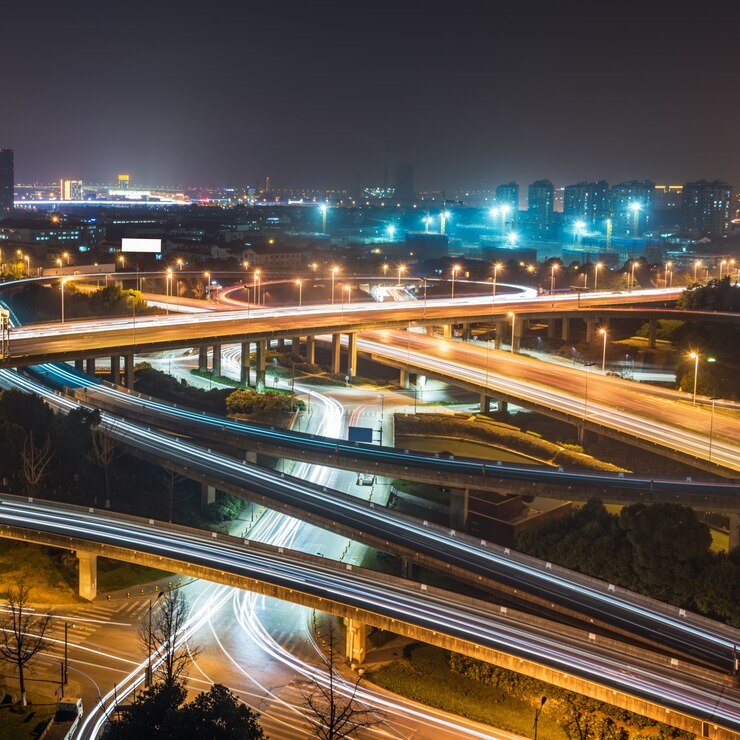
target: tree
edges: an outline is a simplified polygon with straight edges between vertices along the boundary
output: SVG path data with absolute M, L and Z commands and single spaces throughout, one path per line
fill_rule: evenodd
M 21 474 L 27 492 L 31 495 L 35 495 L 42 481 L 46 475 L 48 466 L 53 456 L 50 439 L 47 437 L 42 447 L 37 447 L 34 442 L 33 432 L 29 432 L 25 439 L 21 455 Z
M 209 738 L 209 740 L 262 740 L 266 736 L 258 723 L 259 715 L 243 704 L 223 685 L 215 683 L 208 692 L 202 692 L 190 703 L 183 707 L 178 719 L 181 726 L 180 738 L 184 739 Z
M 117 441 L 112 435 L 109 430 L 104 430 L 100 424 L 95 424 L 92 428 L 92 449 L 96 462 L 103 468 L 106 493 L 105 508 L 110 508 L 111 502 L 111 490 L 110 469 L 113 462 L 121 453 L 119 445 Z
M 178 709 L 188 694 L 182 684 L 175 682 L 171 684 L 159 683 L 151 686 L 138 696 L 125 712 L 110 721 L 110 726 L 106 737 L 112 740 L 139 740 L 143 738 L 179 738 Z
M 146 613 L 139 627 L 139 639 L 147 655 L 151 655 L 155 673 L 165 685 L 172 685 L 178 682 L 186 672 L 189 665 L 199 654 L 199 648 L 189 647 L 184 635 L 190 612 L 190 608 L 181 590 L 175 589 L 165 592 L 158 598 L 156 606 L 151 612 Z
M 52 617 L 50 611 L 44 614 L 29 607 L 29 599 L 30 589 L 21 577 L 16 586 L 8 589 L 6 597 L 6 609 L 0 616 L 0 659 L 13 664 L 18 672 L 22 706 L 28 705 L 25 685 L 25 670 L 30 667 L 35 657 L 48 646 L 48 641 L 44 638 Z
M 363 674 L 358 672 L 357 680 L 351 681 L 344 679 L 339 672 L 338 667 L 342 653 L 334 623 L 330 620 L 327 627 L 326 652 L 320 655 L 325 671 L 314 675 L 300 688 L 314 729 L 314 736 L 323 740 L 335 740 L 355 736 L 358 730 L 375 726 L 384 722 L 384 715 L 377 710 L 361 703 L 357 696 Z

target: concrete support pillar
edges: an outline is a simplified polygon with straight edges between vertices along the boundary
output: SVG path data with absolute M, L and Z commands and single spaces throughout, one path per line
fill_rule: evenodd
M 250 342 L 242 342 L 241 345 L 240 372 L 240 383 L 244 386 L 249 386 L 250 351 Z
M 252 464 L 257 464 L 257 453 L 248 449 L 245 453 L 245 462 Z
M 256 389 L 261 392 L 264 391 L 266 372 L 266 364 L 267 344 L 266 340 L 259 340 L 256 344 Z
M 655 349 L 656 345 L 657 335 L 657 319 L 651 318 L 649 321 L 648 346 L 649 349 Z
M 315 364 L 315 338 L 312 334 L 306 337 L 306 362 L 309 364 Z
M 208 361 L 207 357 L 208 351 L 208 347 L 205 345 L 199 345 L 199 351 L 198 370 L 203 373 L 207 372 L 208 368 Z
M 331 348 L 330 373 L 334 374 L 338 374 L 340 371 L 341 345 L 341 335 L 337 333 L 332 335 Z
M 450 496 L 450 526 L 457 529 L 464 529 L 467 523 L 469 503 L 469 489 L 451 489 Z
M 492 398 L 484 393 L 480 395 L 480 413 L 487 413 L 490 411 Z
M 216 498 L 216 491 L 215 487 L 210 485 L 206 483 L 201 483 L 201 508 L 206 509 L 210 503 L 215 502 Z
M 409 374 L 407 370 L 401 369 L 399 372 L 399 384 L 402 389 L 409 389 Z
M 282 352 L 285 348 L 285 340 L 284 338 L 281 338 L 277 339 L 277 349 Z
M 425 328 L 425 332 L 427 336 L 434 336 L 435 334 L 435 327 L 432 325 L 427 325 Z
M 111 382 L 119 386 L 121 380 L 120 369 L 120 356 L 115 355 L 110 357 L 110 368 Z
M 301 336 L 296 336 L 291 339 L 291 352 L 296 355 L 301 355 Z
M 522 320 L 515 317 L 512 321 L 511 334 L 512 332 L 511 340 L 512 352 L 516 353 L 520 350 L 521 336 L 523 329 L 523 324 Z
M 452 325 L 450 324 L 444 324 L 442 328 L 443 328 L 443 336 L 446 340 L 452 337 Z
M 740 546 L 740 513 L 731 513 L 729 516 L 729 549 L 731 550 Z
M 561 333 L 561 337 L 562 341 L 566 342 L 570 341 L 570 323 L 571 323 L 569 318 L 563 318 L 562 321 Z
M 547 319 L 547 339 L 554 339 L 556 336 L 556 325 L 557 319 L 553 318 Z
M 347 370 L 347 375 L 352 378 L 356 376 L 357 372 L 357 332 L 348 333 L 348 347 Z
M 212 368 L 214 376 L 220 376 L 222 373 L 221 363 L 222 351 L 222 346 L 219 344 L 214 344 L 212 350 Z
M 506 322 L 502 321 L 495 321 L 495 349 L 501 349 L 503 342 L 506 330 Z
M 128 354 L 124 356 L 124 364 L 125 384 L 128 389 L 134 389 L 134 358 L 133 354 Z
M 76 555 L 78 559 L 78 573 L 79 595 L 83 598 L 90 601 L 94 600 L 97 594 L 97 555 L 84 551 L 77 551 Z
M 94 376 L 96 371 L 96 362 L 95 358 L 86 358 L 85 363 L 85 372 L 86 374 Z
M 585 320 L 586 331 L 585 342 L 592 342 L 594 339 L 596 328 L 596 321 L 593 317 Z
M 497 411 L 500 413 L 508 413 L 508 402 L 504 400 L 497 400 Z
M 348 619 L 345 621 L 346 631 L 346 657 L 350 662 L 358 665 L 364 662 L 366 654 L 366 645 L 368 630 L 367 625 L 355 619 Z
M 84 372 L 84 361 L 81 359 L 75 359 L 74 364 L 75 370 L 79 371 L 80 372 Z
M 471 325 L 468 323 L 464 323 L 462 326 L 461 337 L 463 341 L 470 341 L 471 335 Z

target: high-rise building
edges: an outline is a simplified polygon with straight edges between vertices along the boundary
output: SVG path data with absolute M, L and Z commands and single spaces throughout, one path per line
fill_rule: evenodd
M 614 236 L 629 237 L 637 237 L 649 229 L 652 224 L 655 193 L 655 184 L 647 180 L 638 181 L 634 180 L 613 185 L 609 191 L 609 216 L 612 220 L 612 228 Z
M 4 218 L 13 214 L 14 206 L 14 149 L 0 149 L 0 218 Z
M 130 183 L 130 175 L 122 173 L 123 174 L 118 174 L 118 190 L 128 190 Z
M 500 208 L 502 206 L 507 206 L 511 212 L 513 221 L 519 209 L 519 188 L 518 183 L 511 181 L 497 186 L 495 193 L 495 205 Z
M 528 188 L 528 204 L 527 219 L 533 236 L 546 236 L 552 229 L 553 224 L 554 188 L 553 183 L 548 180 L 539 180 L 530 184 Z
M 564 202 L 563 209 L 565 228 L 570 228 L 574 222 L 583 221 L 589 228 L 600 227 L 606 219 L 608 214 L 608 183 L 603 180 L 593 182 L 580 182 L 564 187 Z
M 62 179 L 60 182 L 60 199 L 66 201 L 83 199 L 83 181 L 77 180 Z
M 402 164 L 397 167 L 396 172 L 395 199 L 402 205 L 410 205 L 415 201 L 416 197 L 413 180 L 413 167 L 408 164 Z
M 697 236 L 723 236 L 729 233 L 731 217 L 730 213 L 732 198 L 732 187 L 727 183 L 717 180 L 711 182 L 702 180 L 684 184 L 682 201 L 685 230 L 691 234 Z

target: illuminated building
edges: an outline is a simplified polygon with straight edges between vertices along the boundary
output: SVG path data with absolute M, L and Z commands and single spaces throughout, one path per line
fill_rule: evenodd
M 717 180 L 711 182 L 701 180 L 696 182 L 686 183 L 683 189 L 682 203 L 684 214 L 684 223 L 686 231 L 695 236 L 723 236 L 729 233 L 730 225 L 730 208 L 732 200 L 732 187 L 724 182 Z
M 12 215 L 14 207 L 14 150 L 10 149 L 0 149 L 0 219 Z
M 79 180 L 62 179 L 60 182 L 60 199 L 65 201 L 78 200 L 83 200 L 83 181 Z

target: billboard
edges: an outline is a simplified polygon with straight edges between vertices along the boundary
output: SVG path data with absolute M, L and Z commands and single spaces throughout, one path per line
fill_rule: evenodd
M 122 238 L 122 252 L 161 253 L 161 239 L 131 238 Z
M 348 426 L 348 440 L 353 441 L 371 443 L 373 442 L 373 428 L 354 426 Z

